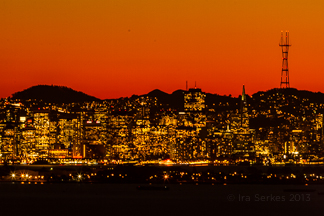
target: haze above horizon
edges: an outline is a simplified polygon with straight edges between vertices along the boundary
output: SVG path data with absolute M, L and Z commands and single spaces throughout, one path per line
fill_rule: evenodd
M 255 0 L 241 1 L 230 0 L 212 1 L 174 1 L 168 0 L 161 2 L 133 1 L 109 1 L 99 0 L 95 2 L 84 0 L 48 1 L 16 1 L 2 0 L 0 4 L 0 22 L 2 29 L 0 36 L 0 69 L 2 76 L 0 83 L 0 98 L 8 97 L 13 93 L 41 84 L 66 86 L 102 99 L 126 97 L 145 94 L 155 89 L 170 93 L 178 89 L 185 89 L 187 79 L 192 89 L 196 80 L 197 86 L 205 92 L 237 96 L 241 94 L 243 83 L 246 87 L 246 93 L 250 95 L 257 92 L 279 87 L 282 59 L 281 50 L 279 46 L 281 31 L 289 30 L 291 47 L 288 58 L 290 74 L 290 83 L 292 88 L 317 92 L 324 92 L 324 87 L 321 82 L 324 78 L 324 64 L 322 60 L 324 55 L 324 29 L 320 27 L 324 21 L 324 2 L 317 0 L 308 2 L 299 0 L 282 2 L 276 0 L 259 1 Z

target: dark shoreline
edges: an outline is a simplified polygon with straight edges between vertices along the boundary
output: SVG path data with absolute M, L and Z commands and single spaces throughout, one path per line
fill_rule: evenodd
M 25 185 L 17 184 L 0 184 L 0 200 L 2 208 L 2 213 L 11 214 L 23 214 L 28 215 L 42 213 L 46 215 L 65 215 L 69 214 L 78 215 L 183 215 L 261 215 L 293 215 L 302 215 L 306 212 L 314 214 L 323 209 L 324 193 L 324 185 L 260 185 L 256 184 L 244 185 L 190 185 L 186 184 L 182 185 L 169 184 L 170 190 L 137 190 L 138 184 L 87 184 L 83 183 L 75 184 L 62 184 Z
M 97 184 L 101 183 L 112 184 L 172 184 L 240 184 L 244 185 L 253 184 L 274 185 L 278 184 L 293 185 L 324 184 L 324 166 L 279 166 L 154 166 L 150 165 L 142 166 L 129 166 L 125 165 L 107 166 L 99 165 L 85 166 L 39 165 L 15 165 L 11 166 L 0 166 L 0 182 L 23 182 L 27 184 L 38 182 L 39 183 L 84 183 Z

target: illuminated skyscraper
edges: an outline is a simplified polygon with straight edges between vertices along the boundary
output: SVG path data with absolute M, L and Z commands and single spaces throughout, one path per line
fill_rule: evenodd
M 195 127 L 199 127 L 199 128 L 207 126 L 206 125 L 206 116 L 204 112 L 205 110 L 205 102 L 206 94 L 203 92 L 198 88 L 190 88 L 189 91 L 184 92 L 184 109 L 186 116 L 187 123 L 185 126 Z
M 206 97 L 205 93 L 202 92 L 201 89 L 197 88 L 190 88 L 188 92 L 187 90 L 184 94 L 184 111 L 203 111 L 205 108 L 205 97 Z
M 132 142 L 133 138 L 132 134 L 133 134 L 134 115 L 135 115 L 133 111 L 119 110 L 121 111 L 112 111 L 108 119 L 108 136 L 109 142 L 111 146 L 111 150 L 110 154 L 112 159 L 132 159 L 132 146 L 133 148 Z
M 245 88 L 244 84 L 243 87 L 241 100 L 240 109 L 240 127 L 244 130 L 248 130 L 249 128 L 249 122 L 248 107 L 246 99 Z
M 50 128 L 49 110 L 35 110 L 34 113 L 34 120 L 36 141 L 36 154 L 40 157 L 46 157 L 48 156 L 50 133 L 49 127 Z
M 22 130 L 22 134 L 20 142 L 21 146 L 21 151 L 20 153 L 22 157 L 26 158 L 28 157 L 29 158 L 36 157 L 36 138 L 35 134 L 36 130 L 33 123 L 33 119 L 32 118 L 28 118 L 25 122 L 24 128 Z
M 240 109 L 236 111 L 236 113 L 231 115 L 231 128 L 229 128 L 233 131 L 239 131 L 237 130 L 244 131 L 248 131 L 249 129 L 249 121 L 248 108 L 245 91 L 245 86 L 243 85 L 242 95 L 241 98 L 240 105 Z
M 174 155 L 178 155 L 177 156 L 179 160 L 192 160 L 200 158 L 203 158 L 206 153 L 206 142 L 204 141 L 204 137 L 206 134 L 206 125 L 205 102 L 206 94 L 201 91 L 201 89 L 195 87 L 190 89 L 184 93 L 184 112 L 179 113 L 179 118 L 176 139 L 176 151 Z
M 57 138 L 57 143 L 65 148 L 70 150 L 70 157 L 72 156 L 80 155 L 80 147 L 78 142 L 79 136 L 78 138 L 79 132 L 79 127 L 80 123 L 79 120 L 78 115 L 74 114 L 60 114 L 58 118 L 57 131 L 58 129 Z
M 251 130 L 249 128 L 249 118 L 247 101 L 245 91 L 245 87 L 243 84 L 242 97 L 241 95 L 240 108 L 239 113 L 232 116 L 231 127 L 232 132 L 233 130 L 233 149 L 232 153 L 234 154 L 239 153 L 243 153 L 243 154 L 255 152 L 254 148 L 253 139 L 253 134 Z
M 93 121 L 89 120 L 83 122 L 83 133 L 82 146 L 82 157 L 85 158 L 91 158 L 102 159 L 107 155 L 107 151 L 108 149 L 106 145 L 107 143 L 107 138 L 106 133 L 100 121 Z M 73 152 L 73 157 L 77 158 L 81 156 L 78 155 L 80 149 L 74 149 Z

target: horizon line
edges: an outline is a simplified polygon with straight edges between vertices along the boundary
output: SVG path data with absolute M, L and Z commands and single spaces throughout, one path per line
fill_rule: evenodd
M 166 94 L 170 95 L 177 91 L 186 91 L 188 90 L 181 89 L 177 89 L 169 93 L 160 89 L 156 88 L 146 93 L 142 94 L 133 94 L 130 96 L 123 96 L 116 98 L 109 98 L 101 99 L 95 96 L 91 95 L 88 94 L 82 91 L 77 90 L 67 86 L 62 85 L 46 84 L 38 84 L 40 85 L 35 85 L 27 88 L 20 91 L 15 92 L 11 94 L 11 95 L 7 97 L 1 98 L 2 99 L 12 98 L 14 94 L 25 91 L 31 88 L 39 86 L 58 87 L 65 87 L 69 89 L 72 89 L 73 91 L 80 92 L 87 95 L 87 96 L 94 97 L 97 99 L 102 100 L 113 100 L 123 98 L 130 98 L 133 96 L 139 96 L 146 95 L 156 90 L 160 91 Z M 251 94 L 247 94 L 245 95 L 251 96 L 259 92 L 266 92 L 271 90 L 284 89 L 295 89 L 299 91 L 306 91 L 314 93 L 322 93 L 323 95 L 323 92 L 317 91 L 318 92 L 307 90 L 302 90 L 292 87 L 286 88 L 282 88 L 276 87 L 278 88 L 273 88 L 266 90 L 261 90 L 254 93 L 250 95 Z M 217 95 L 222 96 L 234 98 L 237 98 L 231 94 L 225 95 L 227 94 L 222 95 L 217 93 L 205 92 L 202 89 L 203 88 L 199 88 L 197 89 L 201 89 L 204 93 L 209 94 Z M 239 93 L 237 97 L 242 96 Z M 190 89 L 195 89 L 195 87 L 193 88 L 187 88 Z M 241 86 L 245 86 L 244 84 Z

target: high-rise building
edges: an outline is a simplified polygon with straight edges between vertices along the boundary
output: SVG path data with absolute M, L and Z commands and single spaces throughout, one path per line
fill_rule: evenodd
M 48 155 L 50 135 L 50 129 L 49 131 L 50 125 L 49 110 L 40 110 L 40 109 L 34 111 L 34 124 L 36 131 L 35 129 L 36 143 L 36 154 L 40 157 L 47 157 Z
M 254 153 L 255 151 L 253 141 L 253 131 L 249 129 L 249 120 L 248 107 L 247 100 L 245 92 L 245 86 L 243 85 L 242 95 L 241 97 L 239 113 L 237 113 L 232 116 L 231 129 L 233 132 L 233 149 L 232 154 L 241 154 L 245 155 L 247 154 Z
M 108 124 L 107 128 L 109 144 L 111 145 L 110 158 L 115 160 L 124 159 L 134 159 L 134 156 L 132 152 L 133 144 L 132 145 L 133 133 L 134 115 L 135 115 L 133 111 L 123 110 L 117 111 L 112 111 L 108 119 Z
M 187 90 L 184 94 L 184 111 L 192 111 L 190 112 L 197 111 L 203 111 L 205 108 L 205 100 L 206 94 L 203 92 L 198 88 L 190 88 L 188 92 Z
M 106 132 L 102 126 L 100 121 L 96 121 L 88 120 L 89 121 L 84 121 L 83 126 L 82 150 L 81 150 L 83 158 L 88 158 L 103 159 L 107 154 L 107 150 L 109 150 L 107 147 L 107 139 Z M 78 157 L 77 153 L 79 152 L 79 149 L 74 149 L 73 153 L 73 157 Z
M 241 99 L 240 108 L 240 128 L 242 128 L 244 130 L 248 130 L 249 128 L 249 120 L 248 107 L 246 97 L 245 90 L 245 86 L 243 85 L 242 95 Z
M 199 89 L 200 88 L 190 88 L 188 91 L 184 92 L 184 112 L 179 113 L 177 130 L 175 148 L 172 153 L 172 155 L 176 155 L 177 159 L 182 160 L 191 160 L 200 159 L 204 158 L 207 153 L 207 150 L 205 138 L 207 134 L 206 127 L 206 116 L 205 109 L 206 107 L 205 102 L 206 94 Z

